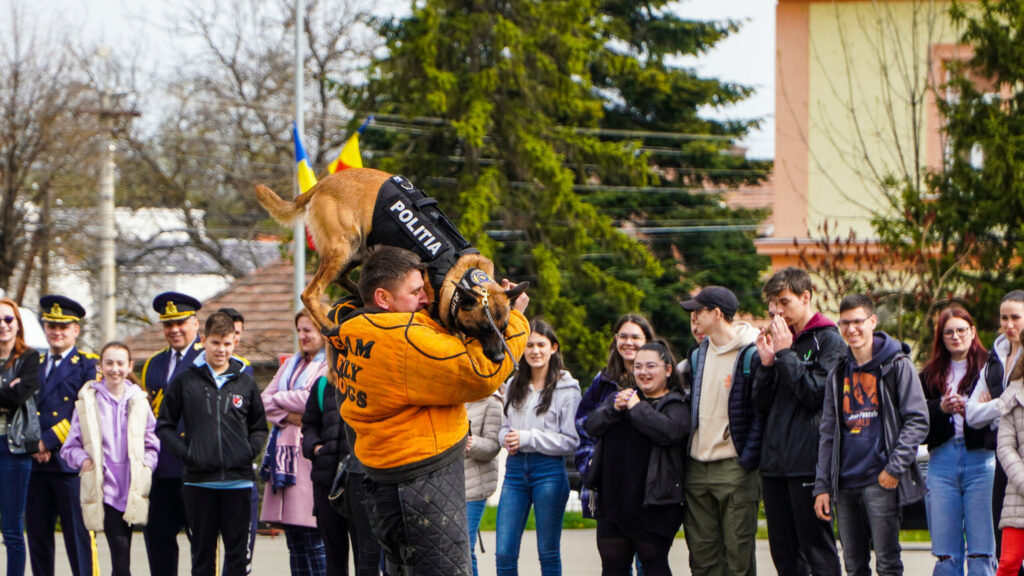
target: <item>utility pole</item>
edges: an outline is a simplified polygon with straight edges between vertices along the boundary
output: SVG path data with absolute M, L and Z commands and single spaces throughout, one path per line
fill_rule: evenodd
M 105 344 L 116 339 L 116 320 L 117 316 L 116 253 L 115 243 L 117 234 L 115 216 L 115 185 L 116 121 L 122 117 L 136 117 L 140 115 L 136 110 L 121 111 L 114 108 L 114 98 L 121 95 L 104 92 L 101 95 L 101 106 L 98 112 L 105 136 L 104 155 L 99 190 L 100 292 L 100 324 L 101 342 Z
M 296 0 L 295 5 L 296 37 L 295 90 L 295 118 L 297 133 L 301 139 L 304 132 L 303 99 L 304 69 L 304 27 L 305 5 L 304 0 Z M 294 305 L 296 312 L 302 310 L 304 305 L 301 299 L 301 294 L 305 287 L 305 245 L 306 239 L 304 218 L 298 218 L 294 224 L 293 235 L 294 285 Z M 295 196 L 302 194 L 299 184 L 296 162 L 294 182 Z M 298 348 L 298 337 L 296 332 L 293 336 L 293 347 Z

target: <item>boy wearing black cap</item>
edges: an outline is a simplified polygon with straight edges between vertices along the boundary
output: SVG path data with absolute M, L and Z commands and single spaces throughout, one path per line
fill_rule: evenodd
M 754 376 L 760 364 L 754 343 L 759 331 L 748 323 L 732 321 L 738 309 L 738 299 L 729 289 L 718 286 L 708 286 L 680 305 L 690 313 L 693 331 L 707 335 L 694 355 L 690 374 L 692 401 L 691 405 L 693 429 L 690 439 L 685 479 L 684 525 L 692 572 L 696 574 L 719 574 L 742 575 L 755 573 L 755 544 L 759 490 L 757 470 L 760 459 L 762 421 L 753 406 L 751 392 Z
M 60 456 L 60 449 L 69 431 L 75 402 L 82 385 L 96 378 L 98 356 L 77 350 L 76 343 L 85 309 L 77 302 L 64 296 L 48 295 L 40 298 L 41 319 L 49 347 L 48 353 L 40 356 L 40 386 L 36 400 L 42 434 L 38 453 L 33 455 L 33 469 L 30 479 L 25 518 L 30 560 L 33 574 L 37 576 L 54 576 L 56 519 L 60 518 L 65 546 L 74 576 L 90 576 L 93 568 L 92 542 L 81 515 L 78 471 L 68 466 Z
M 202 307 L 198 299 L 176 292 L 164 292 L 154 297 L 153 308 L 158 314 L 168 346 L 147 359 L 141 372 L 142 380 L 155 416 L 159 417 L 167 387 L 174 377 L 187 369 L 202 352 L 203 346 L 198 336 L 199 323 L 196 314 Z M 161 449 L 151 488 L 149 520 L 143 531 L 151 573 L 155 576 L 177 576 L 179 553 L 177 534 L 186 527 L 185 505 L 182 496 L 182 462 L 169 450 Z

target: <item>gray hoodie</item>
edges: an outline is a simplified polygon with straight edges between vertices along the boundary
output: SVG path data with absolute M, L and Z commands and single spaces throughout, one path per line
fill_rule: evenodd
M 500 444 L 505 448 L 505 436 L 512 428 L 520 432 L 520 452 L 535 452 L 552 456 L 572 455 L 579 442 L 579 437 L 575 425 L 575 414 L 581 399 L 581 390 L 577 380 L 572 377 L 569 372 L 563 370 L 557 383 L 549 409 L 540 415 L 536 415 L 536 409 L 540 401 L 541 394 L 531 388 L 526 400 L 519 409 L 508 407 L 507 415 L 503 414 L 499 437 Z

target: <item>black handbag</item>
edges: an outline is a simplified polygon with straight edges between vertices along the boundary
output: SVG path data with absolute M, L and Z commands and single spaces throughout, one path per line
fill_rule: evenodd
M 15 410 L 8 412 L 7 440 L 9 451 L 13 454 L 36 454 L 39 450 L 39 442 L 41 438 L 41 430 L 34 396 L 30 396 L 27 401 Z M 13 364 L 11 368 L 5 371 L 0 379 L 0 386 L 9 386 L 20 370 L 24 357 L 19 357 Z
M 328 495 L 328 499 L 331 506 L 338 514 L 347 518 L 349 509 L 347 485 L 349 480 L 349 475 L 348 464 L 352 454 L 348 454 L 339 460 L 335 475 Z

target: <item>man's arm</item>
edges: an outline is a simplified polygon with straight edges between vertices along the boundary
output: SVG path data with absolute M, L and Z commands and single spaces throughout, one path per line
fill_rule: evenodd
M 165 387 L 156 427 L 156 433 L 162 447 L 169 448 L 174 455 L 187 464 L 188 443 L 180 437 L 176 430 L 181 417 L 182 403 L 183 378 L 180 374 Z
M 829 494 L 832 490 L 832 455 L 834 447 L 834 438 L 836 422 L 834 391 L 833 379 L 841 377 L 836 373 L 837 367 L 826 377 L 822 414 L 819 427 L 819 443 L 813 494 L 816 496 L 822 494 Z
M 808 362 L 801 360 L 792 348 L 780 351 L 776 356 L 775 363 L 779 385 L 791 387 L 795 397 L 808 408 L 816 411 L 821 408 L 824 397 L 825 382 L 829 373 L 846 353 L 844 345 L 838 333 L 831 330 L 821 330 L 819 336 L 820 349 L 816 359 Z
M 449 334 L 435 332 L 426 326 L 408 330 L 410 349 L 406 356 L 407 391 L 410 402 L 420 405 L 449 405 L 475 401 L 494 392 L 512 373 L 514 361 L 522 358 L 529 332 L 529 322 L 519 310 L 513 310 L 504 337 L 512 356 L 505 354 L 499 362 L 493 362 L 485 354 L 479 341 L 471 339 L 464 343 L 458 338 Z M 421 381 L 414 384 L 413 379 Z
M 927 405 L 921 386 L 917 371 L 910 359 L 905 357 L 897 361 L 892 372 L 897 379 L 896 384 L 899 401 L 898 409 L 902 422 L 897 441 L 885 467 L 885 472 L 897 479 L 916 461 L 917 449 L 926 437 L 929 429 L 929 419 Z

